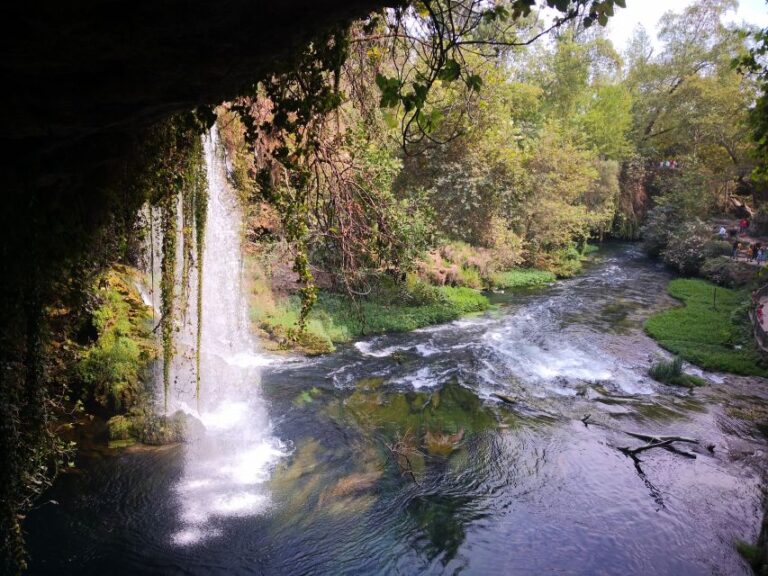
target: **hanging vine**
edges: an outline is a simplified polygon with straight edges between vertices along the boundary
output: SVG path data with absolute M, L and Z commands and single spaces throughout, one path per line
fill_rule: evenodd
M 181 205 L 182 255 L 182 262 L 181 281 L 179 301 L 179 308 L 182 319 L 186 318 L 189 302 L 190 273 L 193 262 L 193 254 L 194 246 L 193 242 L 195 207 L 195 180 L 194 167 L 192 166 L 187 171 L 180 191 Z
M 208 191 L 205 170 L 199 162 L 194 173 L 194 213 L 197 280 L 197 296 L 196 300 L 197 314 L 196 339 L 195 366 L 196 397 L 198 412 L 200 407 L 201 375 L 200 367 L 201 361 L 203 318 L 203 260 L 207 219 L 208 197 Z M 202 153 L 197 156 L 200 158 Z
M 174 317 L 175 303 L 175 284 L 177 237 L 177 195 L 169 194 L 163 199 L 161 208 L 162 253 L 160 289 L 161 289 L 161 334 L 163 349 L 163 375 L 164 409 L 167 413 L 170 384 L 171 367 L 174 355 L 174 340 L 173 336 L 175 327 Z
M 260 173 L 258 180 L 262 193 L 276 206 L 281 217 L 286 240 L 293 246 L 295 253 L 293 267 L 302 285 L 300 290 L 301 308 L 298 324 L 301 331 L 305 329 L 308 315 L 317 299 L 318 290 L 310 268 L 307 241 L 309 229 L 309 206 L 308 199 L 318 183 L 313 170 L 314 152 L 318 150 L 324 119 L 341 105 L 343 97 L 339 87 L 341 68 L 347 56 L 349 45 L 346 29 L 337 29 L 324 38 L 312 44 L 304 53 L 294 72 L 273 78 L 261 85 L 263 95 L 271 104 L 271 116 L 267 119 L 254 113 L 253 98 L 241 98 L 232 107 L 244 124 L 246 142 L 265 167 Z

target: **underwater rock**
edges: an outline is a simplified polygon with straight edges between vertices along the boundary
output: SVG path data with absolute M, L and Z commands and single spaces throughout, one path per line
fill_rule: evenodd
M 382 471 L 376 471 L 367 473 L 354 473 L 339 479 L 333 487 L 322 494 L 319 500 L 320 505 L 330 500 L 351 496 L 356 496 L 372 490 L 382 475 Z

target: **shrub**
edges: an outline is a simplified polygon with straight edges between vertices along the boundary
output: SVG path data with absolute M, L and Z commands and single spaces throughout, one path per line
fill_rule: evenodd
M 673 209 L 669 206 L 657 206 L 648 212 L 645 224 L 642 226 L 641 231 L 643 249 L 649 256 L 654 258 L 660 256 L 662 252 L 667 246 L 670 237 L 675 230 L 678 220 Z
M 667 264 L 675 268 L 685 275 L 697 275 L 704 261 L 704 247 L 708 240 L 710 235 L 708 228 L 698 220 L 681 224 L 668 237 L 666 246 L 662 251 L 663 260 Z
M 720 256 L 705 260 L 700 270 L 702 276 L 718 285 L 730 288 L 745 286 L 752 282 L 756 276 L 756 268 L 748 263 L 734 260 L 725 256 Z
M 667 382 L 682 375 L 682 359 L 679 357 L 675 357 L 670 361 L 660 360 L 654 363 L 649 370 L 649 375 L 654 379 L 661 382 Z
M 708 240 L 703 246 L 702 254 L 706 258 L 714 258 L 720 256 L 726 256 L 730 257 L 733 249 L 732 245 L 730 242 L 723 240 Z
M 83 400 L 93 400 L 102 407 L 118 412 L 128 411 L 143 393 L 143 372 L 156 353 L 154 341 L 149 332 L 149 313 L 134 285 L 128 270 L 120 267 L 108 271 L 97 281 L 96 306 L 92 314 L 92 322 L 97 335 L 96 339 L 83 350 L 74 369 L 74 377 L 83 387 Z
M 675 357 L 670 361 L 660 360 L 654 363 L 649 370 L 649 376 L 654 379 L 665 384 L 688 387 L 701 386 L 707 384 L 704 380 L 695 376 L 685 374 L 682 369 L 682 359 L 679 357 Z

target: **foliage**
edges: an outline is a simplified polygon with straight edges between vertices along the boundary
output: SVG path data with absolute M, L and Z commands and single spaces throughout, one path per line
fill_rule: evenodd
M 758 209 L 751 221 L 750 225 L 751 227 L 757 235 L 764 235 L 768 234 L 768 205 L 763 204 Z
M 702 277 L 718 285 L 730 288 L 737 288 L 747 286 L 756 280 L 757 274 L 757 268 L 751 264 L 741 261 L 734 260 L 727 256 L 720 256 L 706 259 L 701 267 L 700 273 Z
M 698 377 L 686 374 L 682 371 L 682 359 L 676 356 L 669 361 L 661 360 L 655 361 L 650 368 L 648 373 L 651 378 L 663 383 L 677 386 L 692 387 L 705 385 L 706 381 Z
M 125 412 L 135 403 L 143 388 L 142 376 L 147 366 L 157 353 L 149 329 L 150 317 L 147 309 L 132 284 L 132 277 L 126 268 L 113 268 L 102 275 L 96 282 L 97 303 L 91 317 L 96 336 L 93 343 L 85 347 L 75 367 L 75 376 L 83 388 L 81 394 L 84 400 L 96 403 L 111 413 Z
M 679 224 L 679 220 L 675 211 L 672 207 L 665 205 L 661 205 L 650 210 L 644 224 L 641 229 L 642 241 L 643 250 L 651 257 L 659 257 L 668 244 L 670 238 Z
M 725 289 L 699 279 L 676 279 L 669 283 L 668 291 L 674 297 L 684 302 L 683 306 L 652 315 L 645 323 L 645 331 L 663 347 L 684 359 L 705 369 L 740 374 L 766 376 L 768 372 L 752 337 L 750 324 L 744 308 L 749 296 L 741 291 Z
M 581 21 L 586 28 L 597 22 L 603 26 L 613 14 L 614 6 L 624 6 L 623 0 L 577 0 L 573 2 L 548 0 L 544 3 L 557 14 L 551 26 L 544 31 L 528 25 L 523 17 L 530 15 L 536 0 L 514 0 L 510 3 L 486 4 L 461 0 L 428 0 L 420 3 L 395 9 L 371 20 L 362 30 L 368 35 L 387 40 L 383 52 L 392 54 L 394 62 L 390 74 L 376 73 L 376 82 L 381 92 L 380 105 L 384 108 L 395 108 L 400 118 L 400 138 L 404 151 L 411 153 L 437 142 L 448 142 L 461 132 L 461 124 L 467 112 L 466 107 L 453 107 L 442 98 L 444 88 L 458 94 L 460 100 L 470 104 L 484 85 L 484 77 L 472 64 L 478 61 L 498 61 L 501 55 L 516 47 L 527 45 L 545 33 L 572 21 Z
M 755 80 L 758 85 L 760 94 L 750 112 L 751 135 L 756 145 L 756 151 L 757 165 L 753 173 L 753 177 L 756 181 L 764 186 L 768 183 L 768 66 L 765 61 L 768 56 L 768 28 L 751 32 L 753 44 L 748 52 L 741 55 L 737 61 L 740 70 Z
M 501 289 L 511 289 L 522 288 L 545 285 L 554 282 L 556 278 L 552 272 L 535 269 L 517 269 L 504 272 L 497 273 L 492 276 L 492 283 L 493 287 Z
M 667 239 L 667 244 L 662 253 L 662 258 L 666 264 L 675 268 L 684 275 L 697 275 L 705 257 L 704 252 L 706 244 L 711 235 L 708 227 L 699 221 L 685 221 L 676 225 Z
M 719 256 L 730 256 L 733 249 L 732 243 L 725 240 L 717 239 L 711 239 L 704 243 L 702 247 L 702 253 L 705 258 L 715 258 Z

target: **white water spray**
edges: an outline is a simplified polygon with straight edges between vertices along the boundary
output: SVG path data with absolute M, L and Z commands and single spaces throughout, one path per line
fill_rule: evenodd
M 206 427 L 206 433 L 187 444 L 183 474 L 175 487 L 179 502 L 181 527 L 172 536 L 173 542 L 180 545 L 190 545 L 222 533 L 220 523 L 223 518 L 254 515 L 263 511 L 269 506 L 269 496 L 264 485 L 274 465 L 283 453 L 283 446 L 271 435 L 271 424 L 261 396 L 259 367 L 269 363 L 269 359 L 259 353 L 257 343 L 250 332 L 247 301 L 244 293 L 242 246 L 242 214 L 236 197 L 228 183 L 224 156 L 215 126 L 204 140 L 209 199 L 203 266 L 203 285 L 200 413 L 196 411 L 195 383 L 196 307 L 194 303 L 197 272 L 193 270 L 189 282 L 190 304 L 177 340 L 177 353 L 173 364 L 169 411 L 182 410 L 198 417 Z

